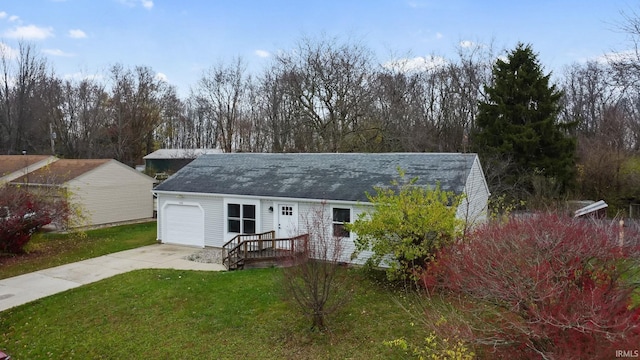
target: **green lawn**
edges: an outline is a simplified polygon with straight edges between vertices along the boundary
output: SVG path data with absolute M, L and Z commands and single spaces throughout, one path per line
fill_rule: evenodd
M 26 247 L 26 254 L 16 256 L 7 254 L 0 254 L 0 279 L 14 276 L 38 270 L 125 250 L 156 243 L 156 222 L 147 222 L 145 223 L 125 225 L 90 230 L 80 234 L 41 233 L 35 235 Z
M 208 272 L 165 270 L 143 270 L 131 272 L 29 303 L 0 313 L 0 349 L 19 359 L 270 359 L 384 359 L 405 358 L 403 352 L 385 347 L 382 341 L 403 338 L 419 346 L 427 334 L 420 322 L 424 308 L 416 304 L 416 297 L 401 290 L 392 289 L 383 282 L 365 276 L 358 270 L 351 269 L 349 274 L 354 280 L 352 302 L 329 321 L 331 331 L 323 333 L 310 331 L 310 322 L 298 315 L 283 297 L 281 289 L 281 268 L 228 272 Z M 0 278 L 136 247 L 155 243 L 156 224 L 152 222 L 87 231 L 86 237 L 58 234 L 42 234 L 33 239 L 26 256 L 14 257 L 0 256 Z M 408 309 L 415 318 L 403 309 Z M 640 300 L 636 293 L 636 303 Z
M 159 270 L 141 270 L 121 275 L 17 307 L 0 313 L 0 347 L 17 359 L 306 359 L 380 359 L 397 358 L 400 354 L 384 346 L 381 342 L 403 336 L 418 342 L 421 336 L 419 328 L 411 326 L 411 318 L 395 301 L 408 302 L 401 291 L 390 290 L 353 270 L 351 275 L 356 278 L 353 298 L 348 307 L 332 318 L 330 333 L 309 332 L 309 322 L 297 315 L 283 299 L 280 289 L 280 269 L 257 269 L 232 272 L 210 272 Z

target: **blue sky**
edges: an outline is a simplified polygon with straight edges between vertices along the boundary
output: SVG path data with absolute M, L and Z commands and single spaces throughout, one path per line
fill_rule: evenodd
M 637 2 L 617 0 L 394 0 L 36 0 L 0 0 L 0 41 L 6 54 L 10 54 L 20 39 L 34 45 L 47 59 L 59 76 L 72 77 L 104 73 L 109 66 L 118 63 L 128 66 L 145 65 L 157 72 L 158 76 L 175 85 L 181 94 L 187 94 L 190 86 L 195 85 L 204 70 L 222 61 L 227 62 L 236 57 L 243 58 L 251 70 L 257 71 L 268 65 L 272 54 L 282 50 L 291 50 L 302 37 L 317 38 L 323 34 L 345 40 L 353 39 L 373 50 L 381 63 L 391 60 L 393 56 L 426 57 L 433 55 L 453 59 L 456 47 L 462 42 L 492 43 L 499 49 L 513 49 L 517 42 L 530 43 L 545 68 L 557 72 L 565 65 L 596 58 L 613 51 L 623 51 L 631 46 L 626 35 L 617 29 L 623 20 L 620 12 L 638 11 Z

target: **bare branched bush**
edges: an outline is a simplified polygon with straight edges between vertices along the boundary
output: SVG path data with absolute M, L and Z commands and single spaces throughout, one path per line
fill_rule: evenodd
M 304 253 L 292 253 L 291 257 L 286 260 L 288 266 L 283 271 L 283 282 L 286 298 L 293 303 L 303 315 L 311 319 L 312 329 L 322 331 L 327 329 L 327 317 L 345 306 L 350 299 L 351 291 L 346 267 L 342 265 L 345 239 L 341 233 L 334 232 L 330 209 L 325 203 L 310 210 L 305 219 L 305 230 L 308 234 L 308 239 Z

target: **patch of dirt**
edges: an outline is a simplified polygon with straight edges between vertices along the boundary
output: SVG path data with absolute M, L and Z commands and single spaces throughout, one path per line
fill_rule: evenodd
M 0 253 L 0 267 L 11 266 L 18 263 L 22 263 L 36 260 L 43 257 L 47 256 L 46 253 L 40 250 L 33 251 L 21 254 L 14 254 Z
M 24 253 L 18 254 L 0 253 L 0 268 L 6 269 L 12 266 L 16 266 L 27 263 L 36 263 L 42 261 L 42 259 L 53 258 L 66 251 L 67 251 L 70 245 L 57 241 L 50 241 L 45 243 L 32 244 L 28 244 Z

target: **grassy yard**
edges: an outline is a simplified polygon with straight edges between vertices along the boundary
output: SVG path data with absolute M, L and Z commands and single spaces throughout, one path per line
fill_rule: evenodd
M 352 274 L 356 279 L 353 299 L 348 307 L 334 317 L 330 324 L 332 330 L 327 333 L 309 332 L 309 322 L 297 315 L 283 299 L 280 289 L 280 269 L 257 269 L 232 272 L 207 272 L 160 270 L 141 270 L 121 275 L 56 295 L 0 313 L 0 343 L 6 352 L 18 359 L 157 359 L 161 358 L 192 359 L 383 359 L 396 358 L 401 354 L 384 346 L 382 341 L 402 337 L 419 341 L 422 335 L 417 326 L 411 326 L 411 318 L 395 301 L 411 306 L 402 291 L 391 290 L 352 270 Z
M 415 303 L 417 297 L 365 276 L 358 270 L 349 270 L 353 280 L 353 301 L 329 321 L 331 331 L 324 333 L 310 331 L 310 321 L 299 316 L 283 297 L 281 287 L 281 269 L 261 269 L 232 272 L 210 272 L 163 270 L 143 270 L 131 272 L 29 303 L 0 313 L 0 349 L 19 359 L 154 359 L 158 358 L 199 359 L 384 359 L 408 358 L 403 353 L 383 345 L 383 341 L 404 338 L 416 345 L 424 344 L 426 333 L 420 324 L 424 309 Z M 0 278 L 131 248 L 155 243 L 155 222 L 87 231 L 86 237 L 57 234 L 41 234 L 29 245 L 29 255 L 14 258 L 0 256 Z M 449 304 L 450 299 L 434 299 L 436 305 Z
M 125 250 L 156 243 L 156 222 L 151 222 L 102 228 L 88 231 L 80 234 L 39 233 L 35 235 L 26 248 L 26 254 L 16 256 L 7 254 L 0 254 L 0 279 L 14 276 L 38 270 Z

